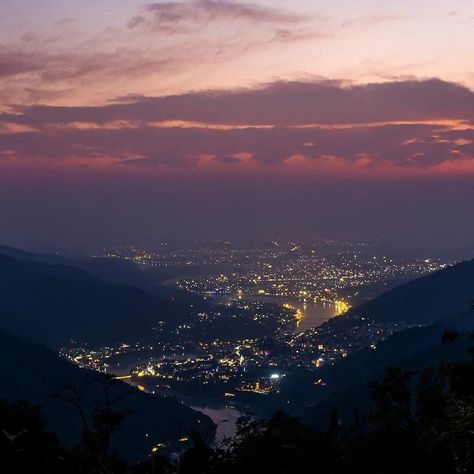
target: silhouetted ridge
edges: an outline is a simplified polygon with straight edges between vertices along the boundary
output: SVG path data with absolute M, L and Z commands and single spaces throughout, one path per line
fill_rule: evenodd
M 71 339 L 93 343 L 119 342 L 152 335 L 153 328 L 161 321 L 166 321 L 173 325 L 188 317 L 187 307 L 171 303 L 136 287 L 111 283 L 94 276 L 83 270 L 69 266 L 17 260 L 0 254 L 0 304 L 16 316 L 10 317 L 6 314 L 0 314 L 0 327 L 30 339 L 56 346 L 63 344 Z
M 457 312 L 467 310 L 474 296 L 474 259 L 451 266 L 432 274 L 413 280 L 383 294 L 368 302 L 350 310 L 347 314 L 347 318 L 358 315 L 363 315 L 377 321 L 402 321 L 415 324 L 419 323 L 423 324 L 449 317 Z
M 97 376 L 94 372 L 80 368 L 60 358 L 44 346 L 34 344 L 0 331 L 0 371 L 2 375 L 2 382 L 0 386 L 0 399 L 14 400 L 23 400 L 43 406 L 49 429 L 59 434 L 62 441 L 69 443 L 79 443 L 82 427 L 77 411 L 69 405 L 53 396 L 64 385 L 76 387 L 82 396 L 85 412 L 89 413 L 101 403 L 103 397 L 100 386 L 92 381 Z M 156 443 L 176 443 L 178 437 L 186 435 L 192 430 L 198 430 L 204 435 L 210 436 L 213 432 L 212 422 L 207 418 L 172 399 L 147 394 L 132 388 L 126 384 L 118 382 L 114 390 L 115 395 L 128 394 L 116 407 L 131 412 L 113 439 L 113 447 L 120 451 L 121 455 L 131 459 L 137 459 L 147 456 Z

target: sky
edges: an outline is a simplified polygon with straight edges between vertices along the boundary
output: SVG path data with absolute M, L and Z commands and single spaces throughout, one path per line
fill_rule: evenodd
M 150 241 L 161 238 L 243 238 L 340 236 L 377 241 L 406 250 L 452 252 L 474 256 L 474 221 L 471 208 L 474 201 L 474 4 L 471 0 L 332 0 L 255 1 L 207 0 L 145 2 L 136 0 L 0 0 L 0 241 L 24 247 L 78 249 L 128 241 Z

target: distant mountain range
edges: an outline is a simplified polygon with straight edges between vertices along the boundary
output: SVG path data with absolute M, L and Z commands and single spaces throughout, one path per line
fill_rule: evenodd
M 0 305 L 6 309 L 0 316 L 0 327 L 20 336 L 56 347 L 66 343 L 71 339 L 101 344 L 118 342 L 151 336 L 154 328 L 164 321 L 173 326 L 189 318 L 189 306 L 185 303 L 171 302 L 136 287 L 108 282 L 76 267 L 15 259 L 11 257 L 0 255 Z
M 150 270 L 143 271 L 132 261 L 118 258 L 56 255 L 41 254 L 22 250 L 11 247 L 0 245 L 0 254 L 14 258 L 18 260 L 48 264 L 75 267 L 99 278 L 115 284 L 140 287 L 140 288 L 161 298 L 168 299 L 172 296 L 178 297 L 178 299 L 189 304 L 202 304 L 202 298 L 196 295 L 191 294 L 178 288 L 171 288 L 161 285 L 156 284 L 156 278 L 154 272 Z
M 123 262 L 117 259 L 51 256 L 36 254 L 6 247 L 0 247 L 0 306 L 7 310 L 0 313 L 0 327 L 27 339 L 43 343 L 54 348 L 69 344 L 72 340 L 101 346 L 113 343 L 161 340 L 173 341 L 177 338 L 175 329 L 184 323 L 192 326 L 188 331 L 188 338 L 213 339 L 224 335 L 239 338 L 264 336 L 274 322 L 269 320 L 266 327 L 254 319 L 250 312 L 244 317 L 235 318 L 233 312 L 224 306 L 215 306 L 201 297 L 182 290 L 153 284 L 153 276 L 145 275 L 131 262 Z M 197 313 L 218 313 L 219 317 L 193 326 Z

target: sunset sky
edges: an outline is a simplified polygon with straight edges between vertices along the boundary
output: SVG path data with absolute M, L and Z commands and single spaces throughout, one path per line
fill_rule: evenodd
M 341 0 L 245 1 L 205 0 L 148 3 L 137 0 L 0 0 L 0 240 L 17 245 L 79 248 L 84 244 L 103 245 L 110 241 L 181 237 L 252 237 L 275 235 L 348 235 L 423 248 L 428 239 L 433 249 L 450 246 L 469 251 L 474 240 L 474 93 L 474 1 L 470 0 Z

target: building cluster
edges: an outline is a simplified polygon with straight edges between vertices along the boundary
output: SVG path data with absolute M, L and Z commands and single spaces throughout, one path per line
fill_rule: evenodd
M 129 379 L 140 389 L 185 397 L 188 390 L 194 391 L 196 387 L 209 385 L 217 388 L 222 397 L 237 397 L 242 392 L 253 392 L 259 394 L 268 394 L 278 390 L 284 377 L 296 369 L 304 369 L 315 372 L 315 380 L 318 380 L 317 373 L 318 369 L 328 364 L 332 365 L 353 352 L 366 347 L 375 351 L 379 342 L 394 333 L 408 327 L 402 323 L 385 323 L 375 322 L 359 316 L 355 323 L 344 329 L 339 329 L 330 323 L 304 332 L 231 342 L 220 339 L 205 343 L 199 342 L 183 344 L 164 344 L 160 346 L 136 345 L 123 344 L 113 347 L 91 350 L 84 348 L 63 349 L 62 354 L 80 366 L 113 373 L 119 372 L 122 379 Z M 135 354 L 137 362 L 129 368 L 128 372 L 119 371 L 121 358 L 128 353 Z

